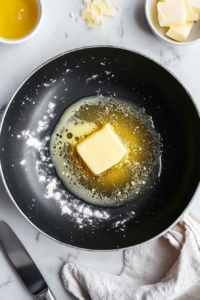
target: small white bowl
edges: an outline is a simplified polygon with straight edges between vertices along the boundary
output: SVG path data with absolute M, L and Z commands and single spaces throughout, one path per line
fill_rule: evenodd
M 26 41 L 32 37 L 38 30 L 41 24 L 43 18 L 44 10 L 43 4 L 43 0 L 34 0 L 37 2 L 39 13 L 37 22 L 35 26 L 31 32 L 25 36 L 19 39 L 7 39 L 0 37 L 0 42 L 6 44 L 18 44 Z
M 161 40 L 165 42 L 169 43 L 173 45 L 182 45 L 180 46 L 190 45 L 200 41 L 200 21 L 195 23 L 188 38 L 186 42 L 178 42 L 166 36 L 166 32 L 170 29 L 167 27 L 162 27 L 159 25 L 157 9 L 157 4 L 158 0 L 146 0 L 145 5 L 145 13 L 147 21 L 151 29 L 156 36 Z

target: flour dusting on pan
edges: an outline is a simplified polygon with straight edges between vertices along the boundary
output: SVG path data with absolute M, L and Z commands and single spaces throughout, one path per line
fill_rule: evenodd
M 38 138 L 39 132 L 46 130 L 50 123 L 50 121 L 55 117 L 54 110 L 57 104 L 50 102 L 47 109 L 44 113 L 43 119 L 38 121 L 38 125 L 34 131 L 24 130 L 19 134 L 17 136 L 18 139 L 23 139 L 26 141 L 27 149 L 28 153 L 33 157 L 35 157 L 37 152 L 37 159 L 34 159 L 35 169 L 38 181 L 45 189 L 44 197 L 48 200 L 49 199 L 53 199 L 57 204 L 60 208 L 62 214 L 66 214 L 75 220 L 80 229 L 85 226 L 92 225 L 95 219 L 95 224 L 109 219 L 110 217 L 109 213 L 103 209 L 92 206 L 91 205 L 89 209 L 89 205 L 85 203 L 71 195 L 66 191 L 60 188 L 60 182 L 58 178 L 52 175 L 51 169 L 53 168 L 53 164 L 51 162 L 50 156 L 47 156 L 46 153 L 49 148 L 49 142 L 50 136 L 46 136 L 42 139 Z M 25 159 L 19 162 L 22 167 L 27 168 Z M 117 222 L 114 226 L 118 227 L 119 225 Z

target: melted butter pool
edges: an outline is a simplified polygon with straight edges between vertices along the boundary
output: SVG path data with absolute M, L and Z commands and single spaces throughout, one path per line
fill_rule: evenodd
M 50 143 L 50 154 L 58 176 L 68 191 L 81 199 L 94 205 L 105 206 L 120 206 L 136 200 L 146 193 L 151 187 L 157 179 L 160 172 L 160 151 L 161 145 L 160 138 L 160 134 L 155 130 L 151 116 L 147 115 L 142 108 L 129 101 L 112 97 L 106 97 L 99 95 L 81 99 L 66 109 L 55 128 L 51 136 Z M 98 176 L 93 176 L 76 151 L 77 144 L 92 133 L 99 129 L 107 123 L 111 124 L 115 130 L 130 153 L 121 161 L 102 175 Z

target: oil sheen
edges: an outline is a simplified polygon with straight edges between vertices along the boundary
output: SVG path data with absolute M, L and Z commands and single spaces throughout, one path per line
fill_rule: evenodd
M 65 110 L 54 130 L 51 136 L 50 143 L 50 154 L 58 176 L 68 191 L 77 197 L 90 203 L 95 205 L 111 207 L 124 205 L 128 203 L 136 200 L 146 193 L 154 183 L 160 172 L 160 160 L 161 148 L 160 135 L 154 128 L 152 118 L 145 113 L 144 109 L 126 100 L 113 97 L 107 97 L 99 95 L 85 98 L 78 101 Z M 98 130 L 108 123 L 111 125 L 122 141 L 128 150 L 129 154 L 124 159 L 100 176 L 93 176 L 90 171 L 78 155 L 76 149 L 78 143 L 94 132 Z
M 38 6 L 35 0 L 0 0 L 0 37 L 7 39 L 17 39 L 21 38 L 25 36 L 31 32 L 35 26 L 37 22 L 39 13 Z

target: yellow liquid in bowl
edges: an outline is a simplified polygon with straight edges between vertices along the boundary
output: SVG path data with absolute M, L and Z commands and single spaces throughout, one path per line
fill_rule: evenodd
M 0 37 L 7 39 L 19 39 L 29 34 L 34 28 L 36 24 L 38 19 L 39 11 L 38 6 L 35 0 L 0 0 Z

